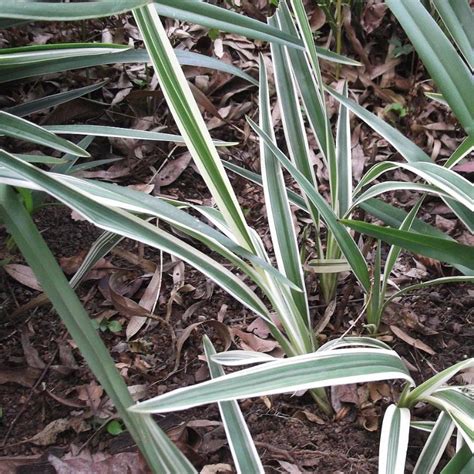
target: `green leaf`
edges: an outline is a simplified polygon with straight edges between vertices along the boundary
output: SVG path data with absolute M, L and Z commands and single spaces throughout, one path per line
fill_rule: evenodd
M 403 406 L 410 407 L 414 406 L 419 401 L 425 399 L 430 396 L 433 392 L 439 388 L 460 371 L 474 366 L 474 357 L 457 363 L 438 373 L 414 389 L 403 399 Z
M 471 474 L 474 470 L 474 456 L 469 449 L 467 445 L 464 445 L 455 455 L 447 465 L 443 469 L 440 474 Z
M 182 136 L 165 133 L 132 129 L 108 126 L 88 125 L 49 125 L 44 127 L 46 129 L 56 134 L 89 135 L 95 136 L 114 137 L 132 139 L 161 141 L 179 143 L 186 143 Z M 229 146 L 236 143 L 217 141 L 213 143 L 217 146 Z
M 294 47 L 302 48 L 302 42 L 297 38 L 259 21 L 217 6 L 194 0 L 181 0 L 177 3 L 176 0 L 156 0 L 155 7 L 158 14 L 189 22 L 194 23 L 207 27 L 237 34 L 254 39 L 273 42 L 277 42 Z
M 31 181 L 60 201 L 71 207 L 98 227 L 144 243 L 163 250 L 182 259 L 195 267 L 218 284 L 244 304 L 263 317 L 268 319 L 266 307 L 250 288 L 223 266 L 203 253 L 170 234 L 127 212 L 105 205 L 93 200 L 82 192 L 68 186 L 62 175 L 54 176 L 40 170 L 27 163 L 22 162 L 6 152 L 0 150 L 0 164 L 12 171 Z
M 452 283 L 458 283 L 469 282 L 474 283 L 474 276 L 455 276 L 451 277 L 443 277 L 415 284 L 405 287 L 391 295 L 384 303 L 385 308 L 390 302 L 399 297 L 409 292 L 417 289 L 424 288 L 436 285 L 440 285 Z
M 455 165 L 474 150 L 474 137 L 467 137 L 459 146 L 453 153 L 444 165 L 447 168 L 451 168 Z
M 28 67 L 33 64 L 65 59 L 85 55 L 111 55 L 129 49 L 129 46 L 107 43 L 62 43 L 56 44 L 37 45 L 13 48 L 8 48 L 0 49 L 0 66 L 1 70 L 8 70 L 8 68 L 15 68 Z
M 314 168 L 311 162 L 308 140 L 303 119 L 297 90 L 297 86 L 294 75 L 288 65 L 290 61 L 290 54 L 287 48 L 277 44 L 271 44 L 271 50 L 273 67 L 276 87 L 284 132 L 290 158 L 300 172 L 316 187 L 316 177 L 314 173 Z M 318 211 L 311 202 L 306 200 L 316 225 L 318 221 Z M 270 24 L 281 28 L 281 22 L 280 15 L 278 12 L 275 16 L 269 19 Z M 303 54 L 298 50 L 297 55 Z
M 307 53 L 290 47 L 287 51 L 292 69 L 296 78 L 298 78 L 298 87 L 308 120 L 320 149 L 325 159 L 326 163 L 335 160 L 335 146 L 333 137 L 330 131 L 330 124 L 327 117 L 323 91 L 323 84 L 317 59 L 318 50 L 313 50 L 313 58 L 315 62 L 311 62 Z M 281 2 L 276 14 L 281 28 L 291 34 L 298 35 L 298 29 L 285 2 Z M 315 48 L 311 31 L 305 30 L 306 35 L 302 34 L 307 47 Z M 305 24 L 305 14 L 304 7 L 299 18 Z
M 446 413 L 442 412 L 439 416 L 425 444 L 414 469 L 413 474 L 428 474 L 433 473 L 441 458 L 450 439 L 454 429 L 454 424 Z
M 384 416 L 382 427 L 379 451 L 379 466 L 378 470 L 379 474 L 403 474 L 405 471 L 405 465 L 409 434 L 410 422 L 410 411 L 406 408 L 400 408 L 392 404 L 387 409 Z
M 87 152 L 75 144 L 57 136 L 43 128 L 33 123 L 0 110 L 0 133 L 7 136 L 49 147 L 66 153 L 70 153 L 76 156 L 87 157 L 91 156 Z
M 314 189 L 312 185 L 296 168 L 281 151 L 281 150 L 274 145 L 270 137 L 257 125 L 251 119 L 247 119 L 254 130 L 272 151 L 274 155 L 293 177 L 303 191 L 317 208 L 326 224 L 333 234 L 341 250 L 362 286 L 366 291 L 370 291 L 370 279 L 366 262 L 360 250 L 345 227 L 338 222 L 337 217 L 329 205 L 319 193 Z
M 250 249 L 253 245 L 244 216 L 207 129 L 183 72 L 172 49 L 166 33 L 154 6 L 147 6 L 134 11 L 134 16 L 143 37 L 147 49 L 150 55 L 164 95 L 180 131 L 185 140 L 194 161 L 224 217 L 236 240 L 239 244 Z
M 239 166 L 233 163 L 223 160 L 224 167 L 242 177 L 252 182 L 261 186 L 263 185 L 261 175 L 258 174 Z M 307 213 L 308 210 L 304 200 L 300 195 L 291 190 L 287 188 L 286 191 L 289 199 L 291 203 Z
M 474 270 L 474 254 L 471 247 L 455 242 L 424 234 L 379 226 L 355 220 L 340 220 L 343 224 L 359 232 L 403 248 L 409 251 L 445 262 L 453 264 L 459 264 Z
M 246 474 L 247 473 L 264 474 L 264 469 L 260 460 L 250 433 L 237 401 L 228 401 L 226 402 L 219 402 L 219 409 L 224 426 L 234 462 L 238 473 Z M 203 341 L 204 349 L 210 373 L 212 378 L 218 378 L 225 375 L 223 369 L 214 361 L 212 357 L 216 352 L 211 342 L 207 336 L 204 336 Z
M 474 23 L 474 14 L 468 0 L 433 0 L 433 3 L 450 34 L 456 43 L 472 70 L 474 69 L 474 31 L 472 27 Z
M 134 417 L 126 410 L 133 402 L 126 386 L 106 348 L 93 326 L 92 322 L 77 296 L 69 285 L 63 273 L 30 217 L 11 188 L 0 184 L 0 216 L 22 253 L 80 350 L 88 365 L 114 404 L 119 414 L 153 470 L 157 473 L 169 473 L 179 471 L 185 473 L 196 472 L 192 466 L 168 438 L 164 432 L 159 429 L 151 417 Z
M 83 96 L 101 88 L 108 82 L 104 81 L 99 83 L 48 96 L 21 104 L 4 110 L 5 111 L 11 114 L 19 117 L 23 117 L 42 110 L 48 108 L 54 107 L 61 104 L 66 103 L 75 99 Z
M 474 103 L 472 99 L 474 88 L 474 78 L 471 73 L 441 29 L 433 19 L 420 1 L 408 0 L 387 0 L 387 4 L 402 26 L 428 71 L 445 99 L 465 130 L 471 136 L 474 132 Z
M 291 295 L 298 310 L 299 315 L 289 314 L 284 315 L 288 318 L 288 325 L 285 325 L 286 332 L 290 334 L 295 333 L 295 339 L 301 344 L 305 341 L 306 351 L 314 350 L 311 340 L 308 340 L 308 329 L 311 325 L 303 272 L 298 249 L 297 238 L 294 226 L 289 202 L 285 190 L 285 183 L 280 163 L 275 158 L 271 150 L 262 139 L 260 145 L 260 151 L 263 187 L 269 226 L 276 258 L 279 270 L 291 280 L 295 285 L 304 291 L 300 292 L 292 291 Z M 259 120 L 262 128 L 275 143 L 276 139 L 273 132 L 267 76 L 263 58 L 260 57 L 259 66 L 260 70 L 259 105 Z
M 431 163 L 430 157 L 413 142 L 407 138 L 400 132 L 381 119 L 352 100 L 340 94 L 331 88 L 326 86 L 326 89 L 329 93 L 371 127 L 396 148 L 399 153 L 410 163 L 419 162 L 426 162 Z M 418 1 L 414 0 L 414 3 Z
M 136 413 L 162 413 L 185 409 L 209 403 L 274 394 L 349 383 L 360 383 L 370 381 L 400 378 L 413 383 L 408 371 L 396 353 L 391 350 L 354 348 L 322 351 L 271 362 L 229 374 L 223 377 L 188 387 L 178 389 L 138 404 L 129 409 Z
M 361 204 L 361 208 L 378 219 L 382 220 L 386 224 L 392 227 L 399 227 L 407 215 L 407 213 L 403 210 L 377 199 L 371 199 Z M 415 219 L 411 227 L 413 231 L 421 234 L 425 234 L 446 240 L 449 240 L 454 242 L 456 241 L 438 229 L 430 225 L 419 219 Z M 452 265 L 467 276 L 474 276 L 474 271 L 462 265 L 454 264 Z
M 151 0 L 113 0 L 89 1 L 84 5 L 85 2 L 63 3 L 51 2 L 36 2 L 12 0 L 2 0 L 2 8 L 0 12 L 0 18 L 7 18 L 31 20 L 56 21 L 67 21 L 96 18 L 114 15 L 126 12 L 130 10 L 150 3 Z
M 472 386 L 461 386 L 459 387 L 448 387 L 437 390 L 430 395 L 423 398 L 429 403 L 446 412 L 454 423 L 462 436 L 464 441 L 469 447 L 474 455 L 474 419 L 472 415 L 474 412 L 474 395 Z
M 119 420 L 112 420 L 106 425 L 107 432 L 113 436 L 116 436 L 120 434 L 124 431 L 122 425 Z
M 110 64 L 141 63 L 150 63 L 149 55 L 145 49 L 127 50 L 118 50 L 107 54 L 89 55 L 84 55 L 80 48 L 74 53 L 70 53 L 72 57 L 67 57 L 51 60 L 26 64 L 22 66 L 8 67 L 0 67 L 0 83 L 12 81 L 25 78 L 65 71 Z M 245 73 L 240 69 L 215 58 L 187 51 L 179 50 L 175 50 L 176 56 L 181 65 L 188 66 L 194 66 L 213 69 L 237 76 L 253 84 L 257 85 L 258 83 L 253 77 Z M 25 49 L 31 49 L 33 55 L 36 47 L 35 46 L 25 47 Z
M 350 122 L 349 111 L 345 105 L 340 103 L 336 133 L 336 151 L 337 173 L 337 201 L 338 217 L 344 216 L 352 204 L 352 166 Z M 348 92 L 347 82 L 344 83 L 343 95 L 347 98 Z

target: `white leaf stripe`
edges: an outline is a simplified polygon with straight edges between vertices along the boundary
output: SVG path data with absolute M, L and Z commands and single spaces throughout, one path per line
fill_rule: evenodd
M 237 401 L 218 402 L 220 412 L 235 465 L 239 474 L 264 474 L 264 470 L 252 438 Z M 214 361 L 213 356 L 217 353 L 207 335 L 203 337 L 203 343 L 204 349 L 207 360 L 210 373 L 212 378 L 217 378 L 225 375 L 224 370 Z
M 181 388 L 131 407 L 130 411 L 145 413 L 161 413 L 190 408 L 194 406 L 221 401 L 232 400 L 336 385 L 397 378 L 407 380 L 410 384 L 414 383 L 402 361 L 395 352 L 381 349 L 356 348 L 319 352 L 292 357 L 250 368 L 190 387 Z
M 387 409 L 383 420 L 380 443 L 379 454 L 379 474 L 404 474 L 405 470 L 405 464 L 408 442 L 410 423 L 410 411 L 406 408 L 400 408 L 395 405 L 390 405 Z
M 442 412 L 439 416 L 426 442 L 414 468 L 413 474 L 432 474 L 439 462 L 454 430 L 454 424 L 446 413 Z
M 153 4 L 140 9 L 134 10 L 134 16 L 139 27 L 157 75 L 164 95 L 180 131 L 185 140 L 193 159 L 216 202 L 218 207 L 223 214 L 237 241 L 244 247 L 253 248 L 247 225 L 241 209 L 210 136 L 204 121 L 181 68 L 168 39 L 166 32 Z
M 274 157 L 272 152 L 263 140 L 260 140 L 260 150 L 263 186 L 267 207 L 268 221 L 276 258 L 280 271 L 284 274 L 300 288 L 301 292 L 290 292 L 299 314 L 287 315 L 296 318 L 300 317 L 310 328 L 309 308 L 307 301 L 303 271 L 301 266 L 296 233 L 294 227 L 289 203 L 285 189 L 285 184 L 280 164 Z M 267 76 L 262 56 L 259 63 L 260 69 L 260 95 L 259 99 L 260 117 L 261 128 L 266 131 L 273 140 L 275 140 L 271 116 Z M 300 323 L 290 321 L 291 332 L 299 332 Z M 296 336 L 300 343 L 305 339 L 308 332 L 306 331 Z M 313 349 L 311 344 L 304 344 L 309 351 Z
M 161 249 L 179 257 L 191 264 L 224 288 L 238 300 L 263 317 L 267 317 L 267 309 L 261 300 L 237 277 L 224 267 L 194 248 L 175 237 L 137 217 L 124 211 L 105 206 L 92 200 L 86 195 L 27 163 L 22 162 L 13 156 L 0 150 L 0 164 L 20 174 L 30 180 L 37 183 L 50 194 L 74 209 L 97 226 L 105 230 L 113 232 Z

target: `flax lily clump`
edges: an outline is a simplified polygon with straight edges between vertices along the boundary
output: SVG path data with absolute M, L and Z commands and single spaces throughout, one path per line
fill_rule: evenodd
M 52 106 L 89 92 L 85 88 L 0 113 L 0 134 L 42 145 L 66 153 L 60 162 L 46 159 L 47 171 L 35 165 L 38 159 L 0 150 L 0 216 L 100 382 L 104 387 L 154 472 L 195 472 L 193 467 L 160 430 L 150 415 L 213 402 L 218 402 L 238 472 L 264 472 L 236 399 L 308 389 L 323 411 L 331 413 L 325 386 L 390 379 L 406 381 L 402 397 L 385 415 L 381 441 L 380 472 L 402 472 L 406 453 L 411 408 L 418 402 L 429 403 L 442 410 L 437 424 L 421 426 L 432 432 L 419 461 L 421 471 L 439 460 L 437 446 L 445 446 L 455 428 L 460 441 L 453 462 L 463 462 L 472 450 L 471 392 L 442 385 L 455 373 L 474 364 L 472 359 L 462 362 L 415 388 L 412 378 L 399 356 L 386 345 L 372 338 L 342 338 L 318 348 L 308 303 L 303 266 L 290 207 L 295 204 L 313 219 L 318 254 L 312 266 L 321 274 L 320 289 L 327 302 L 335 296 L 338 272 L 351 270 L 365 294 L 369 328 L 376 333 L 383 311 L 389 276 L 401 248 L 452 263 L 465 274 L 455 281 L 473 277 L 474 263 L 466 247 L 438 234 L 415 217 L 422 201 L 406 216 L 373 198 L 387 191 L 408 189 L 440 196 L 470 229 L 472 225 L 472 185 L 450 169 L 472 150 L 472 111 L 464 100 L 472 93 L 472 78 L 466 77 L 467 66 L 458 55 L 433 61 L 432 37 L 436 25 L 419 1 L 388 2 L 409 36 L 443 95 L 469 136 L 444 166 L 432 163 L 425 153 L 396 130 L 348 98 L 347 87 L 340 93 L 324 86 L 319 67 L 320 59 L 357 66 L 356 62 L 315 46 L 302 0 L 283 1 L 267 25 L 209 4 L 192 0 L 122 1 L 65 4 L 4 2 L 0 16 L 5 25 L 27 20 L 75 20 L 115 14 L 131 9 L 146 48 L 133 51 L 113 45 L 53 45 L 6 50 L 0 54 L 0 80 L 5 81 L 92 65 L 150 60 L 181 136 L 106 127 L 57 125 L 46 129 L 22 118 L 40 107 Z M 209 340 L 203 342 L 213 380 L 195 386 L 177 390 L 134 406 L 126 386 L 73 290 L 87 270 L 125 236 L 172 254 L 193 266 L 266 321 L 272 333 L 289 358 L 278 360 L 242 351 L 216 354 Z M 230 145 L 211 139 L 180 65 L 202 60 L 208 65 L 256 81 L 241 71 L 213 60 L 173 50 L 159 15 L 177 18 L 271 42 L 275 81 L 289 158 L 277 147 L 272 125 L 267 72 L 261 59 L 259 83 L 259 123 L 248 121 L 260 139 L 262 176 L 255 175 L 222 161 L 216 147 Z M 78 157 L 87 157 L 91 137 L 102 135 L 185 142 L 216 204 L 216 208 L 192 206 L 211 226 L 187 213 L 182 204 L 110 184 L 71 176 Z M 67 281 L 32 221 L 15 187 L 49 194 L 105 231 L 72 281 Z M 407 163 L 387 162 L 372 167 L 353 188 L 351 169 L 349 110 L 357 115 L 393 145 Z M 248 225 L 226 173 L 225 166 L 263 185 L 276 266 L 255 230 Z M 306 121 L 312 130 L 328 168 L 330 183 L 329 200 L 318 192 L 318 182 L 310 163 Z M 348 229 L 352 228 L 392 245 L 382 276 L 380 244 L 373 269 Z M 269 305 L 229 268 L 172 233 L 149 222 L 156 218 L 199 242 L 228 261 L 265 295 Z M 400 166 L 424 181 L 373 183 L 378 177 Z M 397 228 L 386 228 L 350 220 L 353 211 L 358 205 Z M 329 93 L 341 102 L 335 136 L 326 113 L 325 97 Z M 287 191 L 283 177 L 284 169 L 294 178 L 302 194 Z M 260 364 L 226 376 L 221 365 L 243 365 Z M 60 137 L 61 133 L 87 135 L 78 145 Z M 437 40 L 452 53 L 449 40 L 444 36 Z M 422 22 L 402 24 L 407 15 Z M 275 311 L 279 325 L 269 315 Z M 447 75 L 454 84 L 445 84 Z

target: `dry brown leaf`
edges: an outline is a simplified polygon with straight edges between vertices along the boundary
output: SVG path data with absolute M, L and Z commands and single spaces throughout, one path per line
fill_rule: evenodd
M 30 267 L 25 265 L 19 264 L 8 264 L 3 266 L 3 268 L 7 273 L 7 274 L 20 283 L 28 287 L 37 291 L 42 291 L 41 285 L 39 283 Z
M 214 328 L 218 334 L 224 346 L 224 352 L 231 346 L 232 340 L 230 332 L 228 327 L 222 323 L 216 320 L 208 320 L 192 324 L 185 329 L 178 339 L 176 345 L 176 357 L 175 366 L 172 372 L 174 372 L 178 369 L 182 350 L 184 344 L 190 336 L 193 331 L 197 328 L 202 325 L 208 325 Z
M 200 472 L 200 474 L 230 474 L 234 473 L 232 467 L 228 464 L 220 463 L 218 464 L 207 465 L 203 467 L 203 468 Z
M 33 387 L 36 381 L 41 373 L 41 370 L 28 367 L 29 368 L 15 369 L 4 369 L 0 370 L 0 385 L 8 383 L 13 383 L 29 388 Z
M 392 325 L 391 324 L 390 328 L 393 333 L 400 339 L 408 344 L 429 354 L 433 356 L 436 352 L 430 347 L 419 339 L 414 338 L 407 334 L 401 329 L 396 326 Z
M 104 393 L 102 387 L 98 385 L 95 381 L 91 381 L 89 384 L 75 387 L 78 393 L 77 397 L 78 399 L 86 402 L 91 408 L 95 413 L 97 411 L 101 403 L 101 399 Z
M 8 456 L 4 457 L 0 457 L 0 474 L 9 474 L 23 472 L 37 472 L 32 470 L 35 469 L 34 465 L 40 464 L 42 468 L 45 464 L 41 462 L 42 455 L 36 455 L 32 456 L 18 456 L 12 457 Z
M 162 279 L 162 265 L 157 267 L 155 272 L 138 304 L 138 305 L 153 314 L 159 297 Z M 126 328 L 126 336 L 127 340 L 134 336 L 143 326 L 148 321 L 146 317 L 135 315 L 129 321 Z M 161 252 L 160 260 L 162 263 L 163 257 Z
M 365 31 L 369 34 L 379 27 L 384 17 L 387 10 L 387 5 L 383 3 L 373 4 L 374 3 L 366 5 L 364 9 L 361 19 L 361 24 Z
M 77 457 L 71 457 L 60 459 L 50 454 L 48 459 L 58 474 L 149 474 L 150 471 L 141 455 L 133 452 L 125 452 L 112 455 L 102 453 L 98 453 L 92 456 L 82 454 Z
M 30 443 L 41 446 L 47 446 L 55 443 L 57 439 L 58 435 L 70 429 L 74 429 L 77 433 L 90 430 L 90 426 L 83 420 L 78 418 L 61 418 L 51 422 L 42 430 L 31 438 L 26 441 Z
M 183 172 L 187 168 L 191 161 L 191 155 L 188 151 L 177 158 L 168 161 L 160 170 L 155 177 L 153 182 L 158 189 L 162 187 L 167 186 L 173 183 Z
M 359 397 L 357 391 L 357 384 L 347 384 L 345 385 L 339 385 L 331 387 L 331 403 L 336 413 L 340 411 L 343 406 L 343 404 L 348 403 L 353 404 L 357 406 L 359 405 Z
M 46 366 L 42 359 L 40 357 L 38 352 L 31 344 L 29 337 L 30 337 L 29 332 L 28 334 L 26 330 L 21 333 L 21 342 L 26 361 L 29 367 L 40 369 L 44 369 Z
M 260 352 L 270 352 L 279 346 L 277 342 L 273 340 L 263 339 L 260 338 L 254 334 L 242 331 L 239 329 L 231 328 L 231 332 L 234 337 L 236 336 L 239 337 L 242 349 Z
M 314 413 L 308 410 L 299 410 L 292 416 L 294 417 L 301 420 L 307 420 L 313 423 L 320 425 L 325 425 L 326 423 L 323 419 Z
M 277 460 L 284 472 L 288 474 L 303 474 L 299 467 L 295 464 L 282 460 Z

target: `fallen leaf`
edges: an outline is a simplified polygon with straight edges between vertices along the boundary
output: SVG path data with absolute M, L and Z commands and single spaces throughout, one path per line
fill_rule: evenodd
M 359 399 L 357 391 L 357 384 L 347 384 L 345 385 L 337 385 L 331 387 L 331 402 L 333 407 L 336 412 L 339 412 L 343 406 L 343 404 L 349 403 L 358 406 L 359 404 Z
M 273 340 L 263 339 L 260 338 L 254 334 L 242 331 L 238 329 L 232 328 L 231 331 L 232 335 L 240 338 L 240 344 L 243 350 L 250 350 L 260 352 L 270 352 L 279 346 L 277 342 Z
M 0 370 L 0 384 L 13 383 L 29 388 L 33 387 L 36 381 L 41 373 L 41 370 L 28 367 L 27 368 L 11 369 L 6 369 Z
M 40 357 L 38 352 L 31 344 L 29 336 L 31 336 L 26 331 L 26 330 L 21 333 L 21 342 L 26 361 L 29 367 L 40 369 L 44 369 L 46 366 L 42 359 Z
M 41 446 L 48 446 L 55 443 L 60 434 L 70 429 L 74 429 L 77 433 L 90 430 L 90 427 L 84 420 L 76 418 L 61 418 L 51 422 L 42 430 L 31 438 L 26 441 L 30 443 Z
M 412 337 L 407 334 L 402 330 L 396 326 L 392 325 L 391 324 L 390 328 L 393 333 L 400 339 L 408 344 L 429 354 L 433 356 L 436 352 L 430 347 L 426 344 L 420 340 Z
M 232 474 L 233 472 L 232 467 L 228 464 L 220 463 L 218 464 L 207 465 L 203 467 L 203 468 L 200 472 L 200 474 Z
M 58 474 L 149 474 L 150 471 L 141 455 L 135 452 L 125 452 L 111 455 L 99 453 L 88 458 L 84 456 L 72 457 L 60 459 L 50 454 L 48 459 Z
M 278 460 L 278 462 L 284 471 L 285 473 L 292 474 L 302 474 L 302 472 L 299 467 L 295 464 L 282 460 Z
M 8 275 L 20 283 L 28 287 L 37 291 L 42 291 L 41 285 L 39 283 L 30 267 L 25 265 L 19 264 L 8 264 L 3 266 Z
M 188 166 L 192 158 L 190 153 L 188 151 L 179 157 L 168 161 L 155 176 L 154 183 L 158 188 L 170 185 L 179 177 Z

